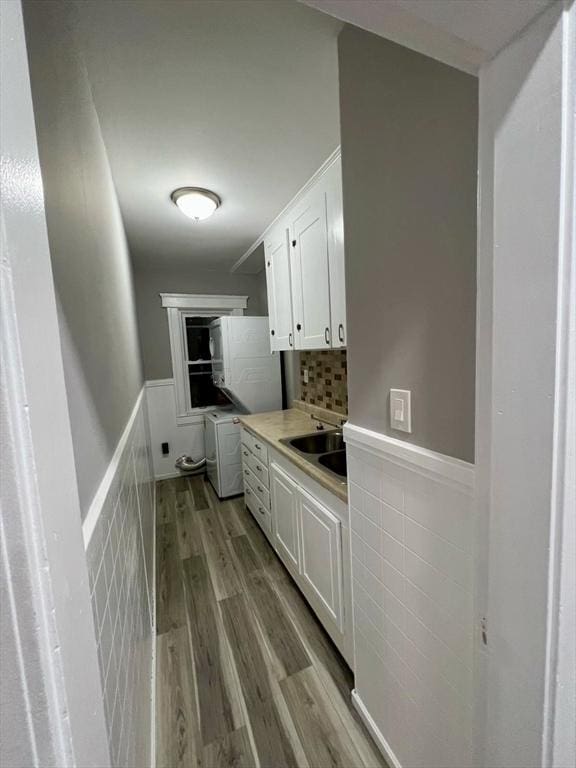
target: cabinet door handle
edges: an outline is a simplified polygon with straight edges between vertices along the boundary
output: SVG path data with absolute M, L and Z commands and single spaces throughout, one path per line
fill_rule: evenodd
M 288 340 L 289 342 L 289 346 L 293 347 L 293 335 L 291 331 L 289 334 Z
M 300 331 L 302 327 L 300 323 L 297 323 L 296 327 L 297 331 Z
M 272 330 L 270 332 L 273 337 L 275 334 L 275 330 L 271 329 Z
M 296 239 L 293 239 L 292 242 L 292 246 L 295 247 L 296 247 L 297 242 Z
M 325 340 L 326 344 L 330 344 L 330 334 L 329 329 L 327 326 L 325 329 Z
M 342 323 L 340 323 L 338 327 L 338 337 L 340 342 L 344 342 L 344 327 Z

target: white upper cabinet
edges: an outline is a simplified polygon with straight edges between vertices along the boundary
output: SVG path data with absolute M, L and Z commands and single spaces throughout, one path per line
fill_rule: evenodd
M 338 150 L 283 213 L 281 221 L 273 226 L 264 238 L 268 299 L 272 350 L 337 348 L 346 346 L 345 280 L 341 160 Z
M 343 215 L 341 159 L 339 156 L 328 169 L 322 179 L 326 195 L 327 215 L 330 301 L 331 333 L 332 347 L 346 347 L 346 305 L 345 282 L 344 233 Z
M 322 184 L 309 191 L 293 211 L 290 220 L 291 270 L 293 292 L 293 310 L 296 345 L 297 349 L 317 349 L 331 346 L 330 300 L 326 195 Z
M 265 239 L 264 245 L 265 251 L 265 262 L 271 342 L 271 351 L 290 350 L 294 345 L 292 299 L 290 268 L 289 235 L 287 223 L 281 222 L 270 233 Z

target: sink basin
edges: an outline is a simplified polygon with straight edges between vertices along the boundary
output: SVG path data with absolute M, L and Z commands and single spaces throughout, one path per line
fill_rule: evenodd
M 338 429 L 333 430 L 319 431 L 291 438 L 281 438 L 281 442 L 300 455 L 303 459 L 330 474 L 341 483 L 345 485 L 347 473 L 345 444 L 342 431 Z
M 336 430 L 334 431 L 318 432 L 290 439 L 288 442 L 290 446 L 304 453 L 311 454 L 322 454 L 327 452 L 340 450 L 344 448 L 344 442 L 342 432 Z
M 347 473 L 346 450 L 337 450 L 335 451 L 324 455 L 319 458 L 318 463 L 337 475 L 343 478 L 347 478 Z

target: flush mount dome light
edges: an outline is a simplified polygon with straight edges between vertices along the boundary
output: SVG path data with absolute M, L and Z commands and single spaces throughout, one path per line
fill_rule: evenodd
M 171 198 L 175 205 L 188 217 L 198 222 L 211 216 L 221 204 L 220 198 L 213 192 L 206 189 L 191 187 L 184 187 L 176 190 L 171 194 Z

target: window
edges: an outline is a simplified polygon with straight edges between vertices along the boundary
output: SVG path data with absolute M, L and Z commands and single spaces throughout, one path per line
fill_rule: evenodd
M 190 410 L 218 405 L 228 404 L 228 400 L 212 382 L 212 372 L 211 357 L 209 347 L 209 324 L 217 317 L 198 317 L 185 314 L 183 318 L 185 327 L 186 361 L 188 372 L 188 393 Z
M 185 424 L 197 420 L 198 415 L 218 405 L 228 405 L 229 401 L 219 388 L 215 387 L 212 381 L 212 367 L 209 346 L 209 325 L 215 318 L 229 314 L 242 314 L 247 305 L 247 296 L 215 296 L 176 294 L 161 294 L 162 302 L 168 313 L 169 328 L 176 403 L 176 416 L 178 424 Z

